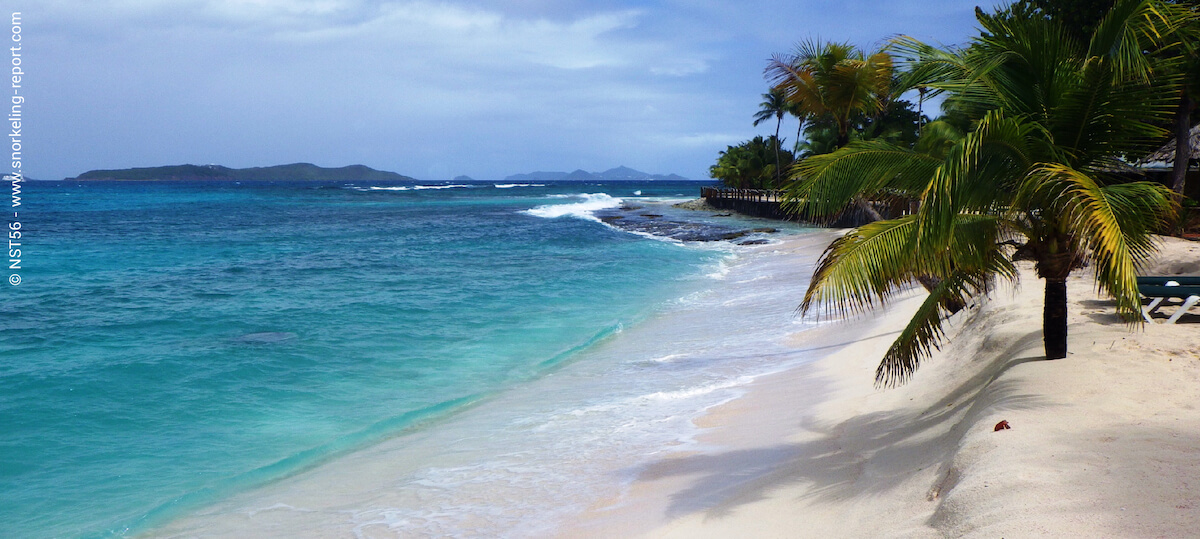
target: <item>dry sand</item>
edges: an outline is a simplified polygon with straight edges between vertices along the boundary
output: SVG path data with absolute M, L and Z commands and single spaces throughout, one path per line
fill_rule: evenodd
M 599 505 L 563 533 L 569 536 L 732 537 L 1200 537 L 1200 314 L 1185 316 L 1176 326 L 1157 321 L 1132 329 L 1116 316 L 1113 302 L 1100 296 L 1085 269 L 1069 280 L 1069 356 L 1062 360 L 1044 361 L 1040 328 L 1043 286 L 1029 267 L 1022 267 L 1020 287 L 1002 289 L 951 319 L 948 342 L 906 385 L 892 390 L 873 387 L 873 371 L 880 357 L 922 298 L 919 290 L 911 291 L 878 316 L 868 316 L 793 336 L 796 348 L 828 351 L 818 362 L 756 382 L 746 396 L 713 410 L 696 423 L 705 429 L 705 450 L 674 455 L 647 467 L 624 500 Z M 1145 274 L 1200 274 L 1200 243 L 1166 238 L 1161 256 Z M 993 431 L 1003 419 L 1012 429 Z

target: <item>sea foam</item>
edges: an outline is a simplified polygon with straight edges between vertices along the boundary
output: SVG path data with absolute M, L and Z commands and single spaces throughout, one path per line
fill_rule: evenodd
M 595 215 L 596 211 L 607 209 L 617 208 L 621 206 L 622 200 L 603 193 L 575 195 L 571 198 L 581 198 L 580 202 L 564 204 L 541 205 L 522 212 L 531 215 L 544 218 L 557 218 L 567 216 L 596 221 L 601 221 Z
M 451 185 L 424 185 L 402 186 L 371 186 L 365 189 L 358 188 L 354 188 L 355 190 L 366 191 L 399 191 L 422 190 L 435 190 L 450 189 L 471 188 L 471 185 L 459 184 Z

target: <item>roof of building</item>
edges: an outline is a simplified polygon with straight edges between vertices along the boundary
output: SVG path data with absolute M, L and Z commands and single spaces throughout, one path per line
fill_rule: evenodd
M 1157 150 L 1152 152 L 1138 162 L 1142 167 L 1149 168 L 1170 168 L 1174 162 L 1176 150 L 1176 146 L 1174 136 L 1169 141 Z M 1189 145 L 1191 149 L 1190 159 L 1200 159 L 1200 124 L 1192 127 L 1189 133 Z

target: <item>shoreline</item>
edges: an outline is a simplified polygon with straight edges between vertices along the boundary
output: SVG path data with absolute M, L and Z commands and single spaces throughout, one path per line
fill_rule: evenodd
M 795 298 L 777 296 L 817 261 L 796 258 L 820 251 L 835 232 L 791 237 L 780 244 L 747 248 L 748 258 L 732 264 L 689 310 L 628 329 L 587 358 L 426 431 L 378 444 L 307 472 L 240 495 L 145 533 L 152 536 L 327 535 L 398 536 L 474 534 L 549 537 L 655 537 L 810 536 L 816 537 L 1181 536 L 1191 532 L 1200 486 L 1200 353 L 1200 335 L 1192 336 L 1199 314 L 1170 326 L 1157 321 L 1134 333 L 1118 319 L 1111 301 L 1097 298 L 1091 278 L 1078 273 L 1069 280 L 1071 351 L 1065 360 L 1041 361 L 1041 283 L 1024 264 L 1019 287 L 1000 286 L 990 297 L 949 319 L 946 344 L 901 388 L 877 389 L 873 384 L 874 365 L 924 296 L 918 287 L 903 293 L 885 309 L 844 321 L 788 320 Z M 713 378 L 668 388 L 621 393 L 639 364 L 689 371 L 701 357 L 713 369 L 734 358 L 750 359 Z M 680 328 L 700 325 L 713 319 L 756 327 L 771 323 L 775 337 L 747 348 L 726 325 L 714 333 L 696 332 L 650 354 L 644 346 Z M 1162 257 L 1145 274 L 1200 273 L 1200 245 L 1167 237 Z M 658 432 L 658 438 L 621 438 L 629 428 Z M 589 394 L 547 404 L 545 398 L 582 389 Z M 1001 419 L 1012 429 L 994 432 Z
M 288 536 L 321 535 L 402 536 L 446 535 L 550 536 L 577 514 L 621 500 L 641 465 L 662 456 L 687 454 L 707 447 L 692 419 L 712 407 L 737 399 L 748 382 L 809 360 L 807 353 L 791 350 L 779 343 L 782 336 L 813 325 L 791 317 L 799 287 L 832 234 L 810 231 L 770 245 L 742 247 L 704 274 L 690 276 L 693 292 L 661 306 L 663 312 L 624 329 L 555 371 L 497 394 L 480 405 L 422 430 L 381 442 L 311 469 L 211 504 L 141 534 L 147 536 Z M 727 336 L 725 329 L 739 324 L 750 330 Z
M 743 397 L 712 409 L 697 422 L 709 451 L 657 461 L 642 472 L 620 508 L 588 512 L 558 534 L 563 537 L 630 535 L 651 537 L 811 536 L 815 537 L 1184 536 L 1194 533 L 1194 515 L 1200 504 L 1200 362 L 1200 337 L 1194 332 L 1200 314 L 1168 326 L 1159 319 L 1134 332 L 1117 317 L 1111 301 L 1097 297 L 1092 278 L 1081 272 L 1069 279 L 1071 349 L 1067 359 L 1043 361 L 1040 321 L 1042 282 L 1023 264 L 1019 287 L 1000 286 L 990 299 L 952 317 L 944 346 L 901 388 L 874 389 L 873 367 L 920 299 L 913 291 L 892 302 L 883 314 L 813 330 L 845 335 L 848 330 L 879 337 L 834 348 L 812 363 L 754 381 Z M 1200 245 L 1165 237 L 1161 255 L 1144 274 L 1200 273 Z M 817 384 L 822 394 L 809 410 L 796 408 L 796 390 Z M 810 333 L 797 346 L 827 338 Z M 1012 429 L 996 432 L 993 427 L 1003 419 Z

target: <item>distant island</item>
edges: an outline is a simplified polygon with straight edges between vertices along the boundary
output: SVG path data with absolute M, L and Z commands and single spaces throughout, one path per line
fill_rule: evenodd
M 337 168 L 324 168 L 306 162 L 284 165 L 235 169 L 217 165 L 182 165 L 89 171 L 69 180 L 91 181 L 98 180 L 131 180 L 148 181 L 159 180 L 182 181 L 208 180 L 223 181 L 254 181 L 271 180 L 294 181 L 417 181 L 413 178 L 388 171 L 379 171 L 363 165 L 353 165 Z
M 200 165 L 191 164 L 104 170 L 92 170 L 65 180 L 86 181 L 340 181 L 357 181 L 418 182 L 419 180 L 393 172 L 376 170 L 364 165 L 353 165 L 336 168 L 321 167 L 310 163 L 293 164 L 236 169 L 214 164 Z M 511 175 L 504 178 L 504 183 L 589 182 L 638 181 L 690 181 L 676 174 L 651 174 L 622 166 L 600 172 L 588 172 L 580 169 L 570 172 L 552 172 L 540 171 Z M 478 181 L 468 176 L 457 176 L 452 181 L 460 183 L 473 183 Z
M 620 166 L 603 172 L 594 173 L 581 170 L 576 170 L 572 172 L 545 172 L 541 171 L 507 176 L 503 181 L 507 183 L 533 183 L 571 181 L 686 181 L 689 179 L 675 174 L 664 175 L 650 174 L 632 169 L 624 166 Z

